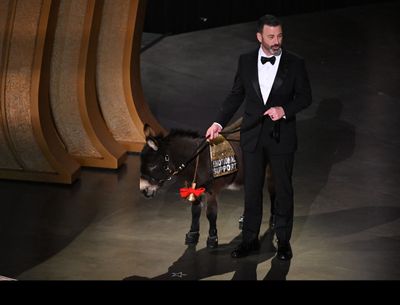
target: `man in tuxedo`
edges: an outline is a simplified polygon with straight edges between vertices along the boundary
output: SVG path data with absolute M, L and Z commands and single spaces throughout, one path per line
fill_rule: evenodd
M 270 165 L 276 192 L 272 218 L 274 228 L 278 241 L 277 259 L 290 260 L 293 256 L 290 243 L 293 225 L 294 197 L 292 182 L 292 174 L 294 162 L 294 156 L 297 146 L 296 121 L 296 113 L 309 106 L 312 100 L 310 84 L 303 59 L 296 55 L 282 48 L 283 31 L 281 21 L 272 15 L 265 15 L 258 20 L 256 37 L 260 43 L 260 47 L 253 51 L 240 56 L 237 70 L 232 90 L 222 104 L 214 122 L 207 130 L 206 137 L 213 140 L 221 132 L 244 101 L 245 103 L 240 142 L 243 153 L 244 169 L 244 182 L 245 202 L 242 241 L 239 245 L 230 255 L 234 258 L 245 257 L 260 247 L 258 238 L 263 214 L 263 189 L 266 167 Z

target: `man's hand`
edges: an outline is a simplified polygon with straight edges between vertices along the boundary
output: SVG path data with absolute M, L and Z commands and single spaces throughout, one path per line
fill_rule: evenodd
M 285 116 L 285 113 L 282 107 L 278 106 L 279 107 L 272 107 L 267 110 L 264 114 L 264 115 L 268 115 L 271 119 L 272 121 L 276 121 L 281 119 L 281 118 Z
M 217 137 L 222 130 L 222 128 L 219 124 L 215 123 L 213 123 L 208 129 L 206 133 L 206 137 L 208 140 L 212 140 Z

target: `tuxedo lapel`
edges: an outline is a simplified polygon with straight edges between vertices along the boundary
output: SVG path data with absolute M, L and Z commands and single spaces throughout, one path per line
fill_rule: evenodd
M 271 93 L 272 93 L 280 87 L 283 83 L 288 71 L 289 65 L 286 52 L 283 50 L 280 61 L 279 67 L 276 75 L 274 81 L 271 91 Z
M 262 103 L 263 101 L 262 95 L 259 83 L 258 74 L 258 50 L 254 52 L 253 52 L 249 58 L 249 60 L 248 65 L 250 69 L 249 74 L 250 72 L 251 82 L 255 91 Z

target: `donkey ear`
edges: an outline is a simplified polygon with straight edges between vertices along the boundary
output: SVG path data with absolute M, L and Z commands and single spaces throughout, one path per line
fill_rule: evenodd
M 150 137 L 155 137 L 156 135 L 154 130 L 146 123 L 143 128 L 145 137 L 146 137 L 146 139 Z
M 146 123 L 144 125 L 144 134 L 146 138 L 147 145 L 153 149 L 154 151 L 158 151 L 159 147 L 159 146 L 156 139 L 155 140 L 156 135 L 154 130 Z
M 158 144 L 156 140 L 152 137 L 146 137 L 146 141 L 148 146 L 152 148 L 154 151 L 158 151 L 159 147 L 158 149 Z

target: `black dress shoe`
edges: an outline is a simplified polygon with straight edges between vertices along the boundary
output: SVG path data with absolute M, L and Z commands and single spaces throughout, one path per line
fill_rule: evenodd
M 240 258 L 248 256 L 252 251 L 257 251 L 260 249 L 260 245 L 258 239 L 253 240 L 255 241 L 249 242 L 243 242 L 236 248 L 231 253 L 231 257 L 234 258 Z
M 293 256 L 292 250 L 290 244 L 291 243 L 279 243 L 278 241 L 278 250 L 276 255 L 277 259 L 281 260 L 286 261 L 290 260 Z

